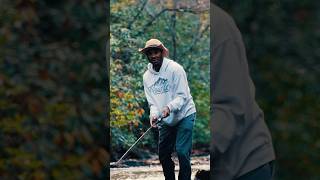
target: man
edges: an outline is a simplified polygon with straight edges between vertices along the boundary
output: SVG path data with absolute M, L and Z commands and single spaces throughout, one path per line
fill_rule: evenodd
M 270 133 L 264 121 L 264 114 L 255 101 L 255 93 L 254 85 L 250 77 L 245 50 L 241 35 L 232 18 L 221 9 L 214 5 L 211 6 L 212 22 L 213 28 L 211 33 L 213 37 L 211 44 L 212 49 L 212 63 L 211 69 L 212 75 L 211 83 L 213 92 L 211 97 L 212 107 L 212 150 L 211 162 L 212 168 L 211 175 L 211 179 L 216 180 L 229 180 L 233 179 L 240 180 L 268 180 L 272 179 L 273 173 L 273 163 L 275 155 Z
M 186 74 L 182 66 L 176 62 L 167 58 L 169 53 L 168 49 L 157 39 L 151 39 L 145 43 L 145 48 L 138 50 L 147 56 L 149 62 L 147 71 L 143 74 L 143 81 L 145 93 L 150 109 L 150 125 L 159 129 L 159 148 L 158 146 L 159 159 L 162 166 L 164 175 L 166 180 L 175 180 L 174 163 L 171 157 L 175 147 L 178 156 L 180 169 L 178 178 L 181 180 L 191 180 L 191 169 L 190 158 L 192 146 L 192 132 L 194 123 L 196 116 L 196 109 L 189 88 Z M 156 125 L 155 122 L 159 117 L 163 117 L 163 123 Z

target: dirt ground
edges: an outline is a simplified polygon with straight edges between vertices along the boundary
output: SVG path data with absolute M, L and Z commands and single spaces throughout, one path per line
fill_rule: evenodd
M 124 165 L 123 167 L 111 168 L 110 169 L 110 179 L 113 180 L 164 180 L 164 176 L 163 175 L 161 166 L 157 158 L 153 156 L 153 158 L 146 160 L 143 161 L 143 162 L 135 160 L 126 160 L 128 161 L 123 163 L 127 165 L 129 161 L 132 164 L 141 164 L 137 166 L 130 166 Z M 199 170 L 209 170 L 210 168 L 210 158 L 207 154 L 206 156 L 197 156 L 191 157 L 192 171 L 192 179 L 194 179 L 195 173 Z M 178 160 L 176 156 L 173 159 L 175 163 L 175 166 L 176 178 L 177 180 L 179 169 Z

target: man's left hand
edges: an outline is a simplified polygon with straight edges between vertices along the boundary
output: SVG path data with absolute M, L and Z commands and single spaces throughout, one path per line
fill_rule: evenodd
M 170 110 L 168 106 L 165 106 L 163 109 L 162 113 L 162 117 L 165 118 L 169 116 L 170 114 Z

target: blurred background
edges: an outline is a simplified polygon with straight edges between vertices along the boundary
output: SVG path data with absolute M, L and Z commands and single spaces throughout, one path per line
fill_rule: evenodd
M 188 0 L 184 1 L 172 0 L 124 0 L 118 1 L 112 0 L 110 5 L 111 9 L 110 34 L 111 38 L 110 45 L 110 79 L 111 83 L 110 100 L 111 109 L 110 114 L 111 146 L 111 161 L 117 161 L 124 153 L 145 130 L 150 127 L 149 118 L 149 108 L 144 94 L 142 78 L 143 74 L 147 69 L 148 59 L 137 51 L 144 46 L 146 41 L 152 38 L 156 38 L 163 42 L 165 46 L 169 49 L 169 58 L 174 60 L 183 66 L 188 76 L 189 86 L 197 108 L 197 118 L 194 129 L 193 144 L 194 153 L 199 152 L 209 155 L 210 133 L 210 129 L 208 125 L 209 120 L 210 100 L 209 67 L 210 63 L 210 47 L 209 0 Z M 146 159 L 157 153 L 157 142 L 158 134 L 157 129 L 153 129 L 153 131 L 145 136 L 143 140 L 134 148 L 127 158 Z
M 100 0 L 54 1 L 45 0 L 41 1 L 25 0 L 14 1 L 2 0 L 0 9 L 0 179 L 108 179 L 108 170 L 102 169 L 109 158 L 109 153 L 106 149 L 108 130 L 106 97 L 109 93 L 105 56 L 106 31 L 109 21 L 106 22 L 106 3 Z M 320 6 L 318 1 L 276 0 L 245 1 L 217 0 L 216 4 L 226 10 L 235 20 L 243 36 L 245 42 L 251 74 L 256 86 L 256 95 L 259 104 L 265 112 L 266 121 L 272 133 L 277 156 L 277 179 L 319 179 L 320 163 L 320 136 L 319 132 L 320 90 L 319 80 L 320 68 L 318 61 L 320 54 Z M 143 55 L 137 53 L 137 49 L 144 46 L 145 41 L 154 36 L 159 38 L 170 49 L 170 58 L 174 59 L 184 66 L 188 74 L 191 91 L 197 105 L 198 113 L 194 136 L 194 150 L 207 151 L 210 134 L 208 127 L 209 106 L 209 34 L 207 6 L 206 1 L 113 0 L 111 7 L 111 41 L 110 88 L 111 103 L 110 114 L 112 161 L 116 160 L 148 126 L 148 111 L 141 82 L 147 61 Z M 139 152 L 137 147 L 130 156 L 140 158 L 156 152 L 155 136 L 151 134 L 138 146 L 149 153 Z
M 107 77 L 105 55 L 106 29 L 106 5 L 104 1 L 94 0 L 78 1 L 21 0 L 15 1 L 1 0 L 0 11 L 0 179 L 107 179 L 107 172 L 104 168 L 109 157 L 106 148 L 106 101 Z
M 242 1 L 224 0 L 216 0 L 215 3 L 226 11 L 233 17 L 241 32 L 246 46 L 248 61 L 251 75 L 256 86 L 256 98 L 259 104 L 264 111 L 266 122 L 271 130 L 277 158 L 276 163 L 276 179 L 284 180 L 288 179 L 308 179 L 313 180 L 320 179 L 320 96 L 320 65 L 319 61 L 320 57 L 320 1 L 304 0 L 305 1 L 294 0 L 246 0 Z

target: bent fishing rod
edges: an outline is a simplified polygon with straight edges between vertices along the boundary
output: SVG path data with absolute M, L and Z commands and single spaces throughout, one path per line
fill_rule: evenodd
M 147 134 L 150 129 L 152 129 L 153 126 L 150 126 L 135 142 L 122 156 L 117 162 L 114 162 L 110 163 L 110 165 L 115 166 L 119 164 L 122 160 L 130 151 L 145 135 L 146 134 Z M 159 124 L 162 120 L 163 118 L 164 117 L 160 117 L 160 119 L 159 117 L 155 123 L 155 125 Z

